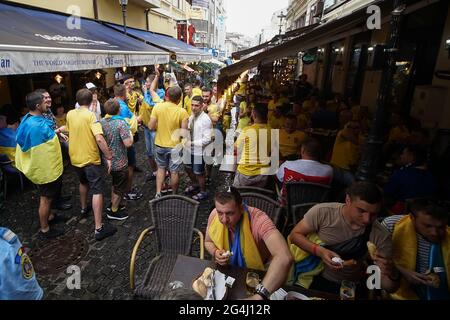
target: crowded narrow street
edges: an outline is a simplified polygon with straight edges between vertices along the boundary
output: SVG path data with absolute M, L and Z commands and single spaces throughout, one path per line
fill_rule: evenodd
M 186 315 L 212 317 L 219 313 L 243 316 L 261 315 L 279 318 L 272 300 L 373 301 L 408 300 L 450 300 L 450 53 L 450 2 L 445 0 L 146 0 L 0 0 L 0 213 L 0 309 L 4 300 L 118 300 L 239 301 L 243 309 L 179 305 L 169 310 L 167 316 Z M 259 310 L 252 309 L 249 300 L 258 301 Z

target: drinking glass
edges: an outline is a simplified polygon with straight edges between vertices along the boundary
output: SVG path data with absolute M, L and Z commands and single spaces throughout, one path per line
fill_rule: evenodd
M 253 272 L 248 272 L 246 276 L 246 280 L 247 294 L 250 295 L 254 295 L 256 292 L 256 288 L 260 281 L 259 275 L 257 273 Z
M 343 280 L 341 283 L 340 292 L 340 296 L 341 300 L 355 300 L 356 283 L 355 285 L 355 283 L 351 281 Z

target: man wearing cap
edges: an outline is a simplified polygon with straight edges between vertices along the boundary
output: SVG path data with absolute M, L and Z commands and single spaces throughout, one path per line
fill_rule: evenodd
M 98 102 L 98 97 L 97 88 L 93 83 L 89 82 L 90 83 L 86 83 L 85 87 L 89 90 L 90 90 L 93 95 L 93 99 L 91 104 L 88 109 L 93 112 L 96 116 L 97 120 L 100 120 L 101 116 L 101 108 L 99 100 Z M 80 108 L 80 106 L 77 101 L 75 107 L 76 109 Z
M 40 287 L 36 277 L 32 263 L 29 257 L 26 253 L 17 235 L 7 228 L 1 227 L 0 228 L 0 300 L 40 300 L 43 296 L 43 289 Z

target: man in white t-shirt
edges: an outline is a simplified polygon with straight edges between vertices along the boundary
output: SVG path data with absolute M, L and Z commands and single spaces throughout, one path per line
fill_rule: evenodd
M 190 141 L 188 141 L 187 148 L 188 152 L 184 156 L 190 157 L 188 159 L 184 158 L 185 169 L 190 178 L 192 183 L 185 191 L 189 195 L 199 191 L 198 193 L 192 196 L 192 198 L 199 201 L 207 199 L 208 195 L 206 189 L 205 166 L 205 162 L 203 156 L 203 151 L 206 146 L 212 142 L 212 123 L 210 118 L 203 110 L 203 99 L 199 96 L 194 96 L 191 101 L 191 107 L 192 113 L 188 121 L 188 128 L 190 132 Z
M 90 83 L 86 83 L 85 87 L 91 91 L 93 95 L 93 100 L 90 106 L 89 105 L 89 110 L 93 112 L 96 116 L 97 120 L 100 120 L 101 118 L 101 108 L 100 103 L 97 98 L 98 98 L 97 88 L 94 84 L 89 82 Z M 80 106 L 77 101 L 75 108 L 76 109 L 80 108 Z
M 277 178 L 282 185 L 280 201 L 285 206 L 286 198 L 286 193 L 285 182 L 308 182 L 326 185 L 330 185 L 333 177 L 333 168 L 329 165 L 320 163 L 319 161 L 321 152 L 321 147 L 319 141 L 313 138 L 307 138 L 302 144 L 300 152 L 301 156 L 301 160 L 288 161 L 284 162 L 277 171 Z

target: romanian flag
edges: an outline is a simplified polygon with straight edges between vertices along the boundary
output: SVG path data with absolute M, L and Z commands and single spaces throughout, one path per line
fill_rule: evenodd
M 16 130 L 9 128 L 3 128 L 1 129 L 0 130 L 0 154 L 4 154 L 7 155 L 10 160 L 14 163 L 15 159 L 16 147 Z
M 34 116 L 27 114 L 23 119 L 17 130 L 16 139 L 17 143 L 16 154 L 16 166 L 20 171 L 24 173 L 27 178 L 36 184 L 46 184 L 54 181 L 62 175 L 63 169 L 63 165 L 61 149 L 58 137 L 52 129 L 52 122 L 41 116 Z

